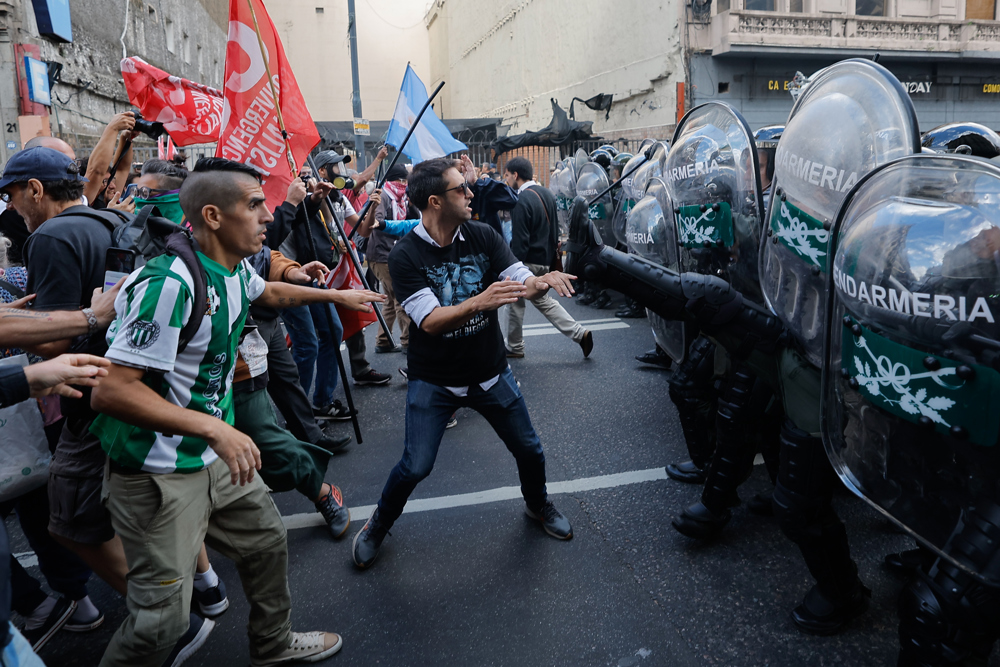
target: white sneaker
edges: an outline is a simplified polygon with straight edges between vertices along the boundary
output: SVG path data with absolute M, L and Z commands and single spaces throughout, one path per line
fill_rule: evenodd
M 251 657 L 251 667 L 261 667 L 292 662 L 317 662 L 337 653 L 342 647 L 342 639 L 337 633 L 317 632 L 300 633 L 292 632 L 292 639 L 290 645 L 283 651 L 275 655 L 265 658 L 257 658 Z

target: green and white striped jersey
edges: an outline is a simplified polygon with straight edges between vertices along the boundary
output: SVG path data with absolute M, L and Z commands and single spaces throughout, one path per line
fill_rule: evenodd
M 115 363 L 147 370 L 143 382 L 168 401 L 178 406 L 212 415 L 233 425 L 231 389 L 239 336 L 242 331 L 250 303 L 264 291 L 265 283 L 244 260 L 233 273 L 199 252 L 199 258 L 205 267 L 209 308 L 202 323 L 182 353 L 177 352 L 180 333 L 191 314 L 194 287 L 191 275 L 182 259 L 167 255 L 156 257 L 128 277 L 116 300 L 115 307 L 119 315 L 107 332 L 110 349 L 105 356 Z M 111 459 L 124 466 L 158 474 L 198 472 L 218 458 L 203 439 L 148 431 L 103 414 L 90 427 Z

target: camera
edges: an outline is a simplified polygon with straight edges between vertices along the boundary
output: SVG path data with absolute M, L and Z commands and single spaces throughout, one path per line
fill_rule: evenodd
M 155 140 L 164 134 L 165 130 L 162 123 L 149 121 L 143 119 L 141 114 L 138 110 L 133 110 L 135 121 L 134 130 L 141 132 L 150 138 Z

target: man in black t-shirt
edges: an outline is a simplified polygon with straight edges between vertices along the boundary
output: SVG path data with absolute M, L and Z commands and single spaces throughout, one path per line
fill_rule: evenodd
M 29 350 L 47 359 L 69 351 L 103 356 L 107 349 L 104 334 L 107 324 L 101 324 L 90 307 L 95 288 L 104 286 L 106 251 L 112 244 L 112 228 L 117 218 L 113 213 L 95 211 L 82 203 L 84 181 L 75 162 L 66 155 L 48 147 L 35 147 L 17 153 L 5 166 L 0 189 L 9 200 L 8 206 L 22 216 L 30 233 L 22 251 L 28 271 L 27 293 L 36 295 L 32 305 L 38 311 L 81 309 L 88 319 L 88 335 L 33 347 Z M 96 413 L 91 407 L 89 390 L 83 390 L 83 398 L 62 398 L 61 409 L 66 418 L 50 467 L 48 490 L 50 505 L 49 531 L 56 540 L 76 553 L 97 574 L 120 592 L 125 591 L 127 566 L 121 542 L 115 534 L 106 507 L 100 502 L 105 459 L 99 440 L 88 431 Z
M 516 459 L 527 516 L 540 521 L 548 535 L 564 540 L 573 537 L 570 523 L 547 498 L 543 449 L 529 418 L 524 399 L 507 364 L 502 336 L 497 319 L 497 308 L 521 298 L 534 298 L 553 288 L 562 296 L 572 295 L 571 276 L 557 271 L 537 277 L 513 255 L 500 235 L 483 223 L 470 222 L 472 194 L 457 161 L 442 158 L 419 163 L 410 174 L 407 192 L 410 200 L 422 213 L 422 223 L 397 243 L 389 255 L 389 269 L 396 295 L 411 320 L 408 355 L 408 383 L 405 444 L 402 458 L 392 470 L 376 509 L 353 541 L 354 564 L 364 569 L 372 564 L 389 529 L 401 513 L 413 489 L 431 472 L 446 425 L 457 407 L 472 407 L 485 417 Z

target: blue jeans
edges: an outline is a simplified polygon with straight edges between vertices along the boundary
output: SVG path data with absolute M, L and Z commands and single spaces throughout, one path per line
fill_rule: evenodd
M 477 386 L 470 387 L 468 396 L 459 398 L 443 387 L 411 378 L 408 382 L 404 453 L 390 474 L 379 501 L 379 521 L 390 527 L 400 515 L 409 497 L 419 482 L 429 475 L 433 467 L 447 422 L 458 407 L 470 407 L 483 415 L 513 455 L 517 464 L 522 494 L 529 507 L 539 510 L 547 500 L 544 451 L 530 420 L 525 402 L 511 371 L 508 367 L 493 387 L 486 391 Z
M 340 353 L 339 348 L 342 338 L 343 328 L 335 307 L 331 304 L 310 304 L 312 305 L 285 309 L 281 315 L 293 345 L 291 354 L 298 368 L 302 387 L 308 394 L 312 386 L 314 366 L 316 370 L 316 385 L 313 397 L 313 406 L 322 407 L 330 404 L 339 379 L 339 370 L 336 355 Z M 330 312 L 333 322 L 333 334 L 331 335 L 328 321 L 324 313 L 324 308 Z

